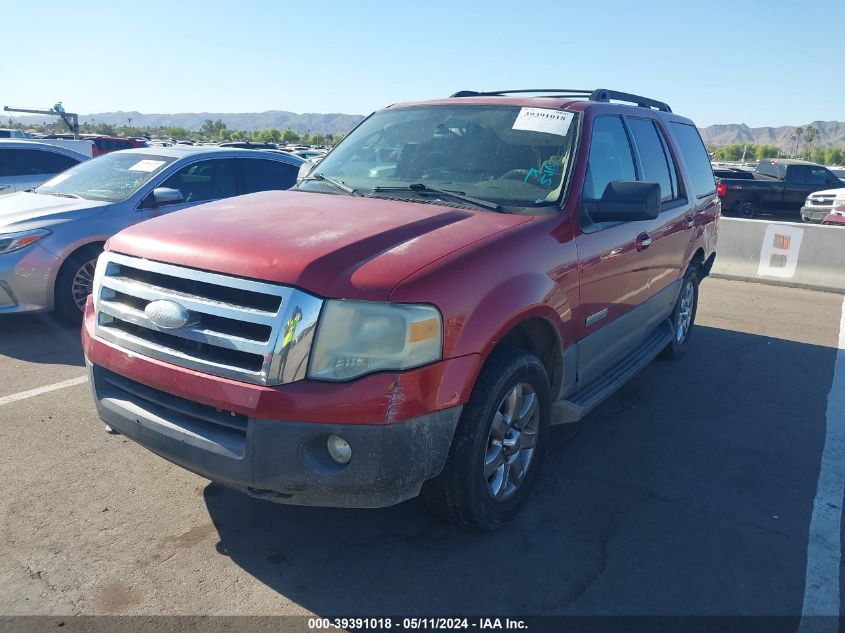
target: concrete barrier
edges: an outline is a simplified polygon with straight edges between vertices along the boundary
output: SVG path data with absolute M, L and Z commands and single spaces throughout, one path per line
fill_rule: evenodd
M 715 277 L 845 293 L 845 228 L 840 227 L 784 222 L 770 222 L 722 217 L 716 259 L 711 274 Z

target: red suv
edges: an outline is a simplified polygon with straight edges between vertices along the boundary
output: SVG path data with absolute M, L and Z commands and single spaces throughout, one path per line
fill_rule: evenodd
M 84 135 L 80 138 L 87 140 L 91 140 L 94 144 L 92 148 L 92 155 L 94 157 L 114 151 L 136 148 L 148 147 L 147 142 L 143 139 L 128 138 L 91 135 Z
M 110 239 L 97 267 L 94 293 L 87 306 L 83 340 L 96 406 L 106 424 L 174 463 L 256 497 L 289 504 L 368 507 L 391 505 L 422 493 L 432 509 L 462 524 L 492 530 L 514 516 L 539 475 L 551 425 L 578 421 L 658 355 L 678 359 L 690 343 L 701 279 L 709 273 L 715 256 L 720 205 L 708 156 L 694 124 L 659 101 L 607 90 L 561 91 L 460 92 L 447 99 L 393 105 L 366 118 L 291 191 L 260 193 L 209 204 L 136 225 Z

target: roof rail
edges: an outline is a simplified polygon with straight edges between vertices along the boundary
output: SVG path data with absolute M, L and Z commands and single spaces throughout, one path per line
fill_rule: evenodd
M 587 97 L 594 91 L 590 90 L 566 89 L 521 89 L 519 90 L 506 90 L 500 91 L 482 92 L 467 90 L 457 92 L 451 95 L 451 97 L 490 96 L 501 96 L 509 94 L 532 93 L 547 93 L 538 96 L 550 97 L 565 96 L 576 96 Z
M 654 108 L 660 111 L 672 113 L 672 111 L 669 105 L 663 102 L 628 93 L 604 89 L 595 89 L 590 96 L 590 101 L 603 102 L 607 102 L 613 100 L 629 102 L 641 107 Z
M 641 107 L 652 108 L 665 112 L 672 112 L 670 106 L 663 102 L 628 93 L 605 89 L 586 90 L 570 89 L 520 89 L 518 90 L 509 90 L 482 92 L 467 90 L 458 91 L 450 96 L 453 98 L 483 96 L 501 96 L 513 94 L 536 93 L 538 97 L 551 98 L 586 98 L 591 101 L 596 102 L 624 101 Z

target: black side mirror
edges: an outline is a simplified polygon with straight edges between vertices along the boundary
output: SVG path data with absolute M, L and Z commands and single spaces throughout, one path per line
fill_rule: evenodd
M 659 184 L 635 181 L 613 181 L 608 184 L 600 200 L 583 200 L 584 209 L 593 222 L 630 221 L 652 220 L 657 218 L 660 212 L 661 192 Z

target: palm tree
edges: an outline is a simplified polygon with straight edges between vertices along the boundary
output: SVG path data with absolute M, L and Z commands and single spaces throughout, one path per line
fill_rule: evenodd
M 812 126 L 808 126 L 805 131 L 805 148 L 808 160 L 809 158 L 812 144 L 818 135 L 818 130 Z
M 797 156 L 800 146 L 800 141 L 805 132 L 804 128 L 799 126 L 793 132 L 792 136 L 795 140 L 795 149 L 793 155 Z

